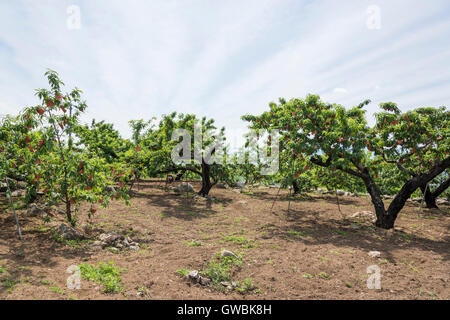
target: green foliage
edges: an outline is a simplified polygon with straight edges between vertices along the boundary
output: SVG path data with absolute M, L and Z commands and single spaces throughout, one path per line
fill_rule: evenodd
M 228 242 L 233 242 L 238 244 L 247 249 L 252 248 L 255 246 L 255 241 L 249 239 L 244 236 L 228 235 L 230 236 L 225 236 L 224 240 Z
M 76 145 L 85 147 L 87 151 L 97 155 L 101 158 L 106 160 L 107 163 L 123 162 L 124 154 L 129 150 L 133 149 L 133 144 L 128 140 L 123 139 L 120 135 L 118 131 L 114 128 L 113 124 L 108 124 L 103 121 L 99 122 L 92 120 L 91 126 L 85 125 L 77 125 L 72 129 L 78 138 Z
M 7 177 L 27 182 L 27 200 L 35 199 L 38 191 L 43 194 L 48 206 L 64 203 L 68 220 L 74 226 L 76 222 L 76 213 L 81 201 L 92 203 L 89 215 L 95 212 L 95 204 L 107 205 L 112 196 L 127 199 L 126 188 L 120 187 L 115 194 L 111 193 L 107 187 L 117 182 L 121 184 L 125 178 L 119 178 L 112 176 L 106 159 L 100 157 L 105 157 L 105 150 L 94 144 L 96 138 L 109 142 L 117 140 L 112 131 L 109 141 L 105 136 L 97 137 L 87 129 L 78 125 L 79 117 L 87 108 L 86 102 L 80 99 L 82 91 L 76 88 L 69 92 L 63 93 L 63 83 L 55 71 L 50 70 L 45 73 L 49 82 L 50 89 L 36 89 L 36 95 L 40 101 L 40 105 L 25 108 L 17 117 L 8 117 L 2 120 L 0 131 L 0 179 Z M 78 147 L 73 144 L 74 130 L 80 134 L 81 141 Z M 113 128 L 101 123 L 98 131 L 103 132 Z M 84 148 L 79 148 L 83 142 L 87 142 Z
M 178 270 L 177 270 L 176 274 L 180 275 L 181 276 L 186 276 L 188 275 L 190 271 L 186 269 L 180 269 Z
M 104 285 L 103 292 L 108 293 L 116 293 L 122 291 L 121 282 L 121 273 L 125 270 L 115 266 L 113 262 L 106 263 L 100 262 L 97 267 L 87 264 L 81 264 L 79 267 L 83 278 Z
M 393 222 L 404 202 L 403 198 L 411 196 L 415 189 L 401 189 L 412 177 L 422 175 L 441 164 L 449 156 L 449 134 L 448 127 L 450 113 L 444 108 L 420 108 L 402 114 L 394 103 L 381 104 L 382 112 L 376 114 L 377 123 L 372 129 L 367 123 L 363 107 L 368 104 L 368 100 L 355 107 L 347 109 L 340 105 L 324 103 L 317 95 L 308 95 L 305 100 L 297 99 L 285 100 L 281 98 L 279 104 L 269 103 L 270 110 L 258 116 L 246 115 L 241 118 L 250 123 L 249 127 L 257 131 L 279 129 L 281 136 L 280 174 L 284 177 L 282 185 L 288 185 L 303 174 L 307 173 L 313 185 L 317 183 L 332 189 L 343 187 L 352 191 L 361 191 L 365 186 L 373 200 L 378 219 L 376 225 L 388 228 L 393 227 Z M 386 210 L 382 205 L 380 189 L 387 193 L 403 192 L 400 200 Z M 315 172 L 310 170 L 312 165 L 323 168 Z M 427 182 L 428 176 L 422 176 L 422 180 Z
M 231 281 L 232 276 L 235 271 L 241 268 L 242 264 L 242 256 L 234 257 L 232 256 L 222 257 L 219 252 L 214 259 L 210 260 L 205 270 L 204 269 L 201 273 L 208 277 L 214 285 L 220 285 L 221 282 L 226 281 Z
M 252 278 L 247 278 L 243 281 L 238 283 L 237 288 L 236 286 L 235 290 L 242 294 L 247 293 L 253 291 L 254 291 L 258 288 L 254 285 Z
M 147 122 L 140 120 L 130 122 L 133 132 L 133 140 L 137 144 L 134 151 L 128 151 L 126 156 L 130 158 L 135 157 L 135 161 L 144 173 L 149 176 L 157 176 L 164 175 L 168 173 L 183 174 L 190 173 L 202 178 L 204 182 L 214 184 L 220 181 L 229 181 L 231 174 L 229 166 L 226 165 L 226 147 L 225 154 L 221 154 L 218 149 L 214 148 L 214 144 L 220 141 L 224 138 L 224 128 L 218 130 L 214 125 L 214 120 L 204 117 L 199 119 L 193 114 L 178 114 L 174 112 L 168 115 L 163 115 L 157 126 L 153 124 L 152 120 Z M 172 159 L 173 152 L 177 152 L 177 146 L 181 141 L 181 137 L 177 140 L 172 138 L 178 129 L 184 129 L 189 133 L 191 140 L 187 140 L 190 145 L 186 154 L 182 154 L 182 150 L 178 150 L 178 155 L 183 158 L 175 163 Z M 209 152 L 216 163 L 206 163 L 207 156 Z M 194 143 L 201 139 L 201 144 Z M 195 129 L 196 125 L 199 128 L 198 133 Z M 206 195 L 210 190 L 205 190 Z
M 202 246 L 202 243 L 200 241 L 196 240 L 189 242 L 186 241 L 185 244 L 191 247 L 195 247 Z
M 14 288 L 17 283 L 17 281 L 11 278 L 3 278 L 1 281 L 2 286 L 5 288 L 6 288 L 11 292 L 13 288 Z

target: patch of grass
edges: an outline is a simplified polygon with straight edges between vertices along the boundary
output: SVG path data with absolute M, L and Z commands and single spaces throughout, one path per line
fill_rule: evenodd
M 238 217 L 234 218 L 234 223 L 239 223 L 243 221 L 248 221 L 248 218 L 242 217 Z
M 86 246 L 89 242 L 90 241 L 85 239 L 83 240 L 66 240 L 62 238 L 61 237 L 57 232 L 56 233 L 55 231 L 53 236 L 56 242 L 69 246 L 76 248 L 80 248 Z
M 51 283 L 51 281 L 44 279 L 39 282 L 43 285 L 50 285 Z
M 20 283 L 31 285 L 32 283 L 32 277 L 24 277 L 26 278 L 22 278 L 20 281 Z
M 0 265 L 0 274 L 7 272 L 7 268 L 5 267 L 1 267 Z
M 353 286 L 350 282 L 346 282 L 345 285 L 347 288 L 352 288 Z
M 104 286 L 103 293 L 116 293 L 122 291 L 121 280 L 121 273 L 125 270 L 115 266 L 114 262 L 104 263 L 100 262 L 97 267 L 87 264 L 82 264 L 78 267 L 80 267 L 81 274 L 84 279 L 90 280 L 103 285 Z
M 253 284 L 253 279 L 251 278 L 247 278 L 242 282 L 238 282 L 237 286 L 236 286 L 235 290 L 242 294 L 243 294 L 254 291 L 258 288 Z
M 183 277 L 188 275 L 190 271 L 186 269 L 180 269 L 176 271 L 176 275 L 177 274 L 181 276 L 183 276 Z
M 415 239 L 414 238 L 414 235 L 403 233 L 405 234 L 401 234 L 402 239 L 408 243 L 412 241 L 411 240 Z
M 306 237 L 307 235 L 307 233 L 305 232 L 301 232 L 293 230 L 289 230 L 288 232 L 287 230 L 287 235 L 291 237 Z
M 419 292 L 419 296 L 423 296 L 425 295 L 429 296 L 432 300 L 434 300 L 438 297 L 437 296 L 435 293 L 427 291 L 424 291 L 420 290 Z
M 11 293 L 13 289 L 17 283 L 18 282 L 14 279 L 10 278 L 5 278 L 1 280 L 1 283 L 4 288 L 7 288 L 9 293 Z
M 242 247 L 247 249 L 256 247 L 255 246 L 255 241 L 249 239 L 244 236 L 241 236 L 232 235 L 228 236 L 225 236 L 224 239 L 227 242 L 233 242 L 241 245 Z
M 115 247 L 107 247 L 107 250 L 111 252 L 111 253 L 118 254 L 120 253 L 120 249 Z
M 31 231 L 42 232 L 40 233 L 45 233 L 51 230 L 51 227 L 41 226 L 39 226 L 35 228 Z
M 332 278 L 334 276 L 329 274 L 328 274 L 324 272 L 321 272 L 316 276 L 322 279 L 326 279 L 327 280 Z
M 269 224 L 262 224 L 260 227 L 260 229 L 262 229 L 275 230 L 276 228 L 276 226 L 273 226 Z
M 148 288 L 144 286 L 141 287 L 140 286 L 137 290 L 137 293 L 140 295 L 144 296 L 148 296 L 150 292 Z
M 221 282 L 226 281 L 231 281 L 232 274 L 237 270 L 241 269 L 242 263 L 242 258 L 239 254 L 237 258 L 232 256 L 222 257 L 219 252 L 214 259 L 210 260 L 206 268 L 200 272 L 202 274 L 208 277 L 212 281 L 213 285 L 222 287 Z
M 167 217 L 169 216 L 167 212 L 162 212 L 160 213 L 161 219 L 169 218 Z
M 413 265 L 413 262 L 410 262 L 408 265 L 409 269 L 413 271 L 414 272 L 420 273 L 419 272 L 421 271 Z
M 348 233 L 344 231 L 340 230 L 335 230 L 335 233 L 339 235 L 346 236 L 348 235 Z
M 302 278 L 310 279 L 314 277 L 313 275 L 308 273 L 304 273 L 302 276 L 304 277 Z
M 196 240 L 189 242 L 187 241 L 183 242 L 187 245 L 191 247 L 197 247 L 202 246 L 202 243 L 200 241 Z
M 50 288 L 50 290 L 56 293 L 60 294 L 64 294 L 65 292 L 65 290 L 61 289 L 58 287 L 54 285 L 53 284 Z

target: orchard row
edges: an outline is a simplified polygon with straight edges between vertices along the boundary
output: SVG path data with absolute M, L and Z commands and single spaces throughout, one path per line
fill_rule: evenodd
M 403 112 L 392 102 L 381 104 L 374 126 L 368 126 L 364 108 L 370 100 L 349 109 L 322 101 L 319 96 L 309 95 L 304 99 L 281 100 L 277 103 L 270 103 L 267 111 L 259 115 L 246 115 L 241 118 L 248 123 L 249 129 L 259 132 L 276 130 L 280 133 L 279 148 L 279 169 L 275 175 L 262 175 L 260 171 L 269 165 L 264 159 L 256 162 L 241 161 L 258 153 L 271 153 L 271 137 L 267 138 L 266 148 L 245 149 L 232 153 L 225 149 L 226 164 L 210 164 L 203 160 L 179 164 L 171 159 L 171 155 L 178 141 L 172 140 L 173 130 L 184 129 L 194 135 L 194 127 L 200 124 L 203 132 L 207 130 L 218 133 L 202 141 L 201 150 L 206 151 L 214 142 L 214 136 L 223 136 L 226 128 L 216 129 L 213 119 L 198 118 L 193 114 L 178 114 L 174 112 L 159 119 L 129 121 L 133 134 L 131 139 L 123 139 L 113 125 L 93 120 L 90 125 L 80 124 L 79 117 L 88 108 L 78 89 L 63 93 L 64 84 L 54 70 L 46 72 L 50 88 L 35 90 L 40 105 L 25 108 L 19 115 L 2 119 L 0 130 L 0 178 L 26 182 L 27 188 L 26 201 L 31 202 L 42 196 L 49 207 L 65 204 L 67 219 L 76 225 L 76 214 L 81 203 L 86 202 L 91 204 L 90 214 L 94 214 L 98 206 L 107 206 L 111 199 L 122 199 L 128 202 L 129 192 L 135 182 L 144 177 L 160 177 L 172 173 L 178 180 L 184 177 L 200 177 L 203 183 L 199 195 L 207 196 L 212 187 L 219 182 L 231 183 L 235 182 L 275 184 L 293 188 L 295 192 L 304 192 L 314 187 L 341 188 L 354 192 L 366 192 L 370 195 L 377 217 L 376 226 L 388 229 L 393 227 L 398 214 L 410 197 L 417 192 L 423 192 L 428 207 L 436 207 L 436 197 L 446 192 L 449 185 L 449 111 L 444 107 L 437 108 L 425 107 Z M 387 194 L 395 196 L 387 207 L 382 199 Z M 194 145 L 190 149 L 194 160 Z

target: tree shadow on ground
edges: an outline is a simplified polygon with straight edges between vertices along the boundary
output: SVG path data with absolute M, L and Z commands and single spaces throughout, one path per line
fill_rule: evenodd
M 314 211 L 292 210 L 285 215 L 287 220 L 290 224 L 286 226 L 266 225 L 264 228 L 266 232 L 264 238 L 277 237 L 284 240 L 301 242 L 309 246 L 318 246 L 328 244 L 332 244 L 338 247 L 345 246 L 361 249 L 367 251 L 381 251 L 388 260 L 395 263 L 395 259 L 392 253 L 400 248 L 405 250 L 412 249 L 419 249 L 425 251 L 432 251 L 442 256 L 445 261 L 449 260 L 449 249 L 450 237 L 446 236 L 443 240 L 432 240 L 413 233 L 397 230 L 390 234 L 386 230 L 379 228 L 368 222 L 357 221 L 350 219 L 328 219 L 325 221 L 317 219 L 321 212 Z M 352 229 L 357 224 L 358 229 Z
M 162 218 L 167 218 L 171 217 L 191 221 L 200 218 L 204 218 L 217 213 L 221 211 L 213 209 L 213 204 L 219 204 L 226 206 L 232 203 L 233 199 L 222 196 L 215 196 L 213 200 L 200 197 L 193 193 L 176 193 L 168 189 L 163 188 L 158 185 L 147 184 L 145 189 L 139 191 L 135 190 L 130 193 L 132 198 L 139 198 L 146 199 L 150 206 L 161 208 L 161 214 Z M 164 194 L 159 193 L 161 190 L 167 193 Z M 158 190 L 158 193 L 151 191 L 153 190 Z
M 252 198 L 257 199 L 261 201 L 282 202 L 316 202 L 325 201 L 329 203 L 337 204 L 337 200 L 335 195 L 331 194 L 313 194 L 309 193 L 289 194 L 288 190 L 284 189 L 278 193 L 273 194 L 266 191 L 253 191 L 249 193 L 242 192 Z M 339 196 L 339 203 L 343 205 L 358 205 L 358 198 L 349 197 L 345 197 Z
M 27 228 L 31 220 L 28 216 L 22 215 L 18 211 L 23 240 L 19 240 L 15 221 L 13 216 L 2 212 L 0 216 L 0 224 L 2 227 L 2 237 L 0 240 L 0 245 L 7 248 L 7 251 L 0 252 L 0 261 L 4 260 L 8 260 L 8 265 L 2 266 L 7 270 L 0 274 L 0 294 L 7 292 L 11 287 L 22 282 L 29 277 L 35 278 L 40 277 L 27 268 L 32 267 L 39 267 L 45 269 L 49 269 L 58 266 L 57 259 L 61 258 L 78 260 L 83 259 L 89 259 L 91 255 L 88 249 L 82 246 L 78 247 L 73 247 L 57 242 L 52 235 L 54 231 L 50 228 L 40 229 L 36 228 L 32 229 Z

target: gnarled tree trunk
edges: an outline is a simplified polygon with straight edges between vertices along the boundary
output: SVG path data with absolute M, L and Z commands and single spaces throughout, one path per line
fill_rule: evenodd
M 414 192 L 418 188 L 426 184 L 437 176 L 450 166 L 450 157 L 435 165 L 431 170 L 424 174 L 415 176 L 406 182 L 390 204 L 387 210 L 385 209 L 384 204 L 381 198 L 381 193 L 368 172 L 369 171 L 365 168 L 362 174 L 362 178 L 370 195 L 375 208 L 377 219 L 376 226 L 386 229 L 390 229 L 394 227 L 395 221 L 400 211 L 404 206 L 406 202 Z
M 202 187 L 198 194 L 204 197 L 208 196 L 209 192 L 213 185 L 213 183 L 211 183 L 210 172 L 210 165 L 208 164 L 202 159 L 202 163 L 201 165 L 202 169 L 201 173 L 202 179 Z
M 427 209 L 428 208 L 438 208 L 436 201 L 437 197 L 443 193 L 450 185 L 450 178 L 449 178 L 441 184 L 435 191 L 431 191 L 429 186 L 427 189 L 426 186 L 427 185 L 419 187 L 421 188 L 421 189 L 424 194 Z
M 294 190 L 294 194 L 298 194 L 300 192 L 300 188 L 297 181 L 295 179 L 292 184 L 293 190 Z

